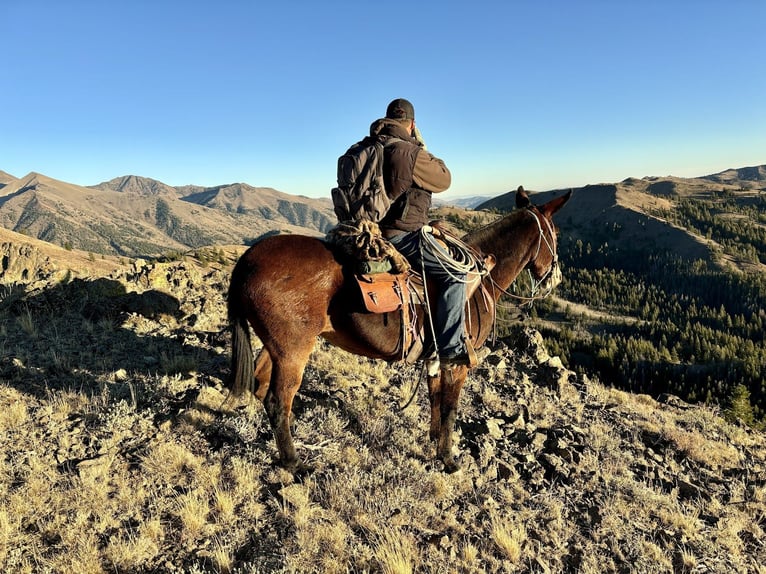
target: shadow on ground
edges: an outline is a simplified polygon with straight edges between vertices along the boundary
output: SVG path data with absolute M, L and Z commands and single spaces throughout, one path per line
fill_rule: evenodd
M 128 291 L 124 284 L 112 279 L 100 278 L 93 280 L 79 279 L 26 292 L 17 287 L 7 287 L 0 302 L 0 332 L 3 336 L 2 351 L 0 358 L 0 380 L 22 392 L 42 398 L 52 390 L 73 390 L 90 395 L 103 393 L 106 386 L 118 387 L 132 379 L 192 372 L 220 374 L 229 362 L 224 358 L 225 336 L 223 332 L 194 331 L 185 324 L 186 314 L 182 311 L 179 299 L 165 292 L 151 289 L 140 293 Z

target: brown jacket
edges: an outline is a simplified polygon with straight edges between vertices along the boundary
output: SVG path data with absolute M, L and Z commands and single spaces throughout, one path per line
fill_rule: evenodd
M 451 183 L 451 175 L 443 161 L 428 152 L 413 138 L 399 121 L 385 118 L 374 121 L 370 129 L 370 135 L 394 137 L 401 139 L 385 147 L 384 166 L 384 180 L 387 192 L 393 201 L 388 215 L 379 223 L 385 234 L 397 231 L 416 231 L 428 222 L 428 213 L 430 209 L 432 193 L 438 193 L 447 190 Z

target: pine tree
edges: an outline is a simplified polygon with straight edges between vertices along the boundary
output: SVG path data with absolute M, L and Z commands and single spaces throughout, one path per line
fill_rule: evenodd
M 738 384 L 733 389 L 726 408 L 724 412 L 725 418 L 730 421 L 740 420 L 746 424 L 752 426 L 754 422 L 754 414 L 752 405 L 750 402 L 750 393 L 747 387 L 742 384 Z

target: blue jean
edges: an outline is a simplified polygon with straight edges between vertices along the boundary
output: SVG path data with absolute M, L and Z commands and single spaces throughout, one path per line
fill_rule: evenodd
M 465 274 L 451 270 L 447 272 L 433 254 L 426 247 L 421 254 L 420 244 L 422 240 L 420 231 L 398 234 L 389 240 L 419 273 L 423 270 L 435 287 L 437 298 L 435 312 L 433 318 L 439 356 L 453 356 L 466 352 L 464 333 L 466 294 Z M 447 251 L 439 245 L 437 247 L 445 256 L 450 257 Z

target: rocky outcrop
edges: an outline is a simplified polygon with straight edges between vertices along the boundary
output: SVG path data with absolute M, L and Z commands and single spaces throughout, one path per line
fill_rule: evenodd
M 53 272 L 53 266 L 50 259 L 33 246 L 28 244 L 9 242 L 1 242 L 0 247 L 0 283 L 26 283 L 45 278 Z

